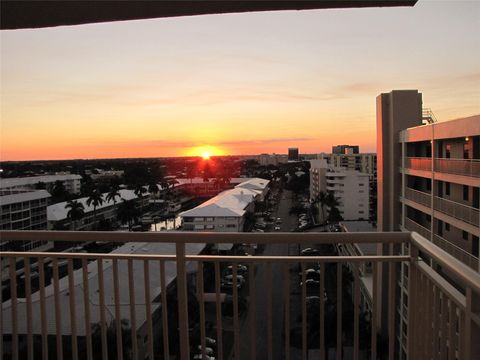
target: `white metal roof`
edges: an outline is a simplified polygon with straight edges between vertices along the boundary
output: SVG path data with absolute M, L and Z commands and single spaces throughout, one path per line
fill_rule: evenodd
M 251 178 L 237 185 L 236 188 L 240 188 L 238 187 L 244 188 L 257 190 L 261 190 L 263 191 L 268 185 L 270 181 L 265 179 L 259 178 Z
M 262 192 L 259 190 L 255 190 L 239 187 L 229 190 L 223 192 L 194 208 L 178 214 L 182 217 L 222 217 L 231 216 L 240 217 L 246 212 L 246 208 L 251 202 L 255 200 L 256 196 Z
M 68 276 L 59 280 L 59 305 L 55 304 L 54 288 L 52 284 L 45 288 L 45 300 L 47 311 L 45 320 L 48 334 L 55 334 L 55 314 L 53 310 L 57 305 L 61 310 L 61 333 L 65 335 L 71 335 Z M 144 261 L 135 260 L 133 264 L 134 291 L 136 324 L 138 330 L 145 323 L 146 318 L 144 270 Z M 130 254 L 150 254 L 175 255 L 175 243 L 127 243 L 111 253 Z M 98 262 L 93 260 L 88 266 L 89 307 L 92 324 L 100 321 Z M 82 269 L 74 271 L 75 308 L 77 332 L 79 336 L 85 336 L 85 323 L 84 288 Z M 105 304 L 105 316 L 108 323 L 114 318 L 115 311 L 113 270 L 112 260 L 104 260 L 103 265 Z M 126 260 L 118 260 L 120 313 L 122 319 L 130 319 L 130 304 L 128 280 L 128 264 Z M 158 298 L 161 292 L 159 261 L 149 261 L 149 268 L 150 278 L 149 285 L 150 291 L 151 311 L 154 312 L 160 305 Z M 26 300 L 19 298 L 17 301 L 18 333 L 24 335 L 27 331 L 27 307 Z M 11 334 L 11 301 L 7 300 L 3 305 L 3 334 Z M 165 264 L 165 278 L 167 286 L 176 278 L 176 263 L 168 260 Z M 204 249 L 205 244 L 186 244 L 186 255 L 197 255 Z M 41 316 L 36 316 L 30 319 L 33 334 L 40 334 L 42 321 Z M 40 303 L 39 292 L 32 294 L 32 312 L 40 315 Z M 194 271 L 196 267 L 194 262 L 187 262 L 187 270 Z
M 47 183 L 51 183 L 57 181 L 76 180 L 80 180 L 82 177 L 76 174 L 67 174 L 63 175 L 48 175 L 29 177 L 10 178 L 0 179 L 0 188 L 7 188 L 19 186 L 23 186 L 34 185 L 40 182 Z
M 69 202 L 62 202 L 47 207 L 47 217 L 48 221 L 58 221 L 63 220 L 67 218 L 67 214 L 69 210 L 66 206 Z M 122 199 L 127 201 L 137 198 L 133 190 L 123 189 L 119 190 L 120 198 L 116 197 L 116 202 L 117 204 L 122 201 Z M 87 201 L 88 197 L 85 197 L 74 200 L 84 205 L 84 212 L 87 213 L 93 211 L 93 205 L 88 206 Z M 110 206 L 114 205 L 112 200 L 106 202 L 106 195 L 109 193 L 103 193 L 102 196 L 104 202 L 99 207 L 98 205 L 97 210 Z
M 21 202 L 47 198 L 51 197 L 50 193 L 47 192 L 49 191 L 43 190 L 39 190 L 37 191 L 31 191 L 15 194 L 0 196 L 0 204 L 1 206 L 6 205 L 13 204 Z

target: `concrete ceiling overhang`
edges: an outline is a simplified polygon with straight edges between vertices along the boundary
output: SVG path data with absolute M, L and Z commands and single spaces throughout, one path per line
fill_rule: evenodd
M 37 28 L 105 22 L 195 15 L 262 11 L 319 9 L 406 6 L 413 6 L 418 0 L 377 0 L 373 1 L 355 0 L 283 0 L 278 1 L 270 0 L 250 0 L 246 1 L 228 0 L 219 1 L 201 0 L 172 0 L 168 1 L 138 0 L 60 0 L 56 1 L 44 0 L 0 0 L 0 29 L 10 29 Z

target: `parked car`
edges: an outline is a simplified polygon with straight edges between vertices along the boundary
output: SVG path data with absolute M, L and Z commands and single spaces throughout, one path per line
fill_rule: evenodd
M 280 226 L 276 226 L 275 225 L 274 230 L 277 231 L 281 230 Z
M 243 273 L 247 272 L 248 269 L 246 265 L 241 264 L 237 264 L 236 267 L 237 267 L 237 271 L 240 272 L 245 272 Z M 230 265 L 226 268 L 231 272 L 233 271 L 233 265 Z
M 233 284 L 233 274 L 228 274 L 224 276 L 223 279 L 226 282 L 232 282 Z M 245 278 L 241 275 L 237 275 L 237 283 L 241 283 L 243 285 L 245 282 Z

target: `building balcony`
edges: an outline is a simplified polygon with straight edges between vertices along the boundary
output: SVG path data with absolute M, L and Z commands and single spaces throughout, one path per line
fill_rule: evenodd
M 427 171 L 432 171 L 432 161 L 430 157 L 406 157 L 405 160 L 405 168 L 410 168 L 408 169 Z
M 466 264 L 477 271 L 479 271 L 479 259 L 473 255 L 440 236 L 435 234 L 433 236 L 433 243 L 439 247 L 465 264 Z
M 479 209 L 474 208 L 460 203 L 435 196 L 434 199 L 434 209 L 455 218 L 475 226 L 480 226 L 480 216 Z
M 476 178 L 480 177 L 480 159 L 469 159 L 435 158 L 434 162 L 434 166 L 432 169 L 432 159 L 429 157 L 405 157 L 405 168 L 424 171 L 433 171 L 435 172 Z
M 405 228 L 409 231 L 411 231 L 416 232 L 421 235 L 425 238 L 429 240 L 431 237 L 431 233 L 430 229 L 418 223 L 411 219 L 407 218 L 405 218 Z
M 414 202 L 418 203 L 427 207 L 431 207 L 431 194 L 417 190 L 410 188 L 406 188 L 405 191 L 405 198 Z
M 313 351 L 319 358 L 394 359 L 400 353 L 396 339 L 401 335 L 396 319 L 397 302 L 395 296 L 398 281 L 402 275 L 396 271 L 398 264 L 409 264 L 406 347 L 408 359 L 442 358 L 447 353 L 449 359 L 472 359 L 479 349 L 480 323 L 477 304 L 480 294 L 480 275 L 417 233 L 398 232 L 392 233 L 198 233 L 175 232 L 161 233 L 6 231 L 0 233 L 2 241 L 59 241 L 77 243 L 107 242 L 123 246 L 110 253 L 2 252 L 2 275 L 7 274 L 2 293 L 2 310 L 0 343 L 4 358 L 41 358 L 104 359 L 191 359 L 194 353 L 201 353 L 203 360 L 212 350 L 216 359 L 247 359 L 310 358 Z M 260 256 L 218 256 L 208 250 L 225 243 L 240 245 L 261 244 L 266 248 Z M 335 244 L 387 244 L 385 252 L 373 256 L 335 255 Z M 373 287 L 370 313 L 362 311 L 361 270 L 364 265 L 371 266 Z M 312 288 L 306 281 L 306 268 L 317 267 L 318 280 Z M 298 256 L 299 246 L 320 248 L 322 255 Z M 452 286 L 443 275 L 447 270 L 456 280 L 457 287 Z M 423 262 L 426 258 L 438 264 L 441 272 Z M 25 266 L 20 276 L 15 264 L 23 259 Z M 394 250 L 408 247 L 408 254 Z M 381 267 L 384 278 L 379 278 Z
M 450 159 L 440 158 L 436 158 L 435 161 L 435 171 L 443 173 L 459 175 L 471 177 L 480 177 L 480 159 L 456 159 L 448 158 Z

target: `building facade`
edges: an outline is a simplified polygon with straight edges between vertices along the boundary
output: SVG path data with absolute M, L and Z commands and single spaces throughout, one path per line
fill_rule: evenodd
M 47 230 L 47 211 L 48 199 L 52 196 L 45 190 L 29 191 L 9 190 L 0 192 L 1 222 L 1 230 Z M 22 251 L 36 249 L 40 247 L 44 248 L 45 242 L 39 241 L 24 243 L 18 250 Z M 3 251 L 12 249 L 9 243 L 5 242 L 0 242 L 0 247 Z
M 299 149 L 297 148 L 288 148 L 288 161 L 298 161 L 300 160 L 299 153 Z
M 480 231 L 479 198 L 480 176 L 480 115 L 434 124 L 422 115 L 422 95 L 416 90 L 402 90 L 379 95 L 377 99 L 378 213 L 378 231 L 415 231 L 477 271 L 479 270 L 478 252 Z M 395 306 L 395 315 L 398 319 L 396 348 L 400 358 L 405 356 L 407 347 L 408 321 L 408 284 L 410 271 L 408 263 L 403 263 L 397 268 L 383 266 L 379 267 L 379 295 L 383 301 L 379 302 L 378 314 L 380 321 L 380 331 L 385 333 L 387 329 L 385 323 L 389 306 Z M 389 297 L 388 278 L 399 275 L 400 282 Z M 388 245 L 379 244 L 377 250 L 379 254 L 389 254 L 393 249 Z M 398 251 L 407 253 L 408 249 L 401 247 Z M 395 298 L 394 304 L 386 299 Z M 454 286 L 459 285 L 450 279 Z M 399 273 L 389 274 L 392 270 Z M 436 267 L 431 261 L 430 266 Z
M 310 170 L 310 200 L 314 202 L 320 192 L 332 192 L 339 204 L 338 207 L 340 214 L 344 220 L 368 220 L 370 203 L 369 194 L 369 175 L 355 170 L 351 170 L 341 167 L 334 167 L 330 165 L 324 160 L 310 160 L 311 167 Z
M 336 146 L 332 146 L 332 154 L 358 154 L 359 152 L 359 146 L 357 145 L 338 145 Z

